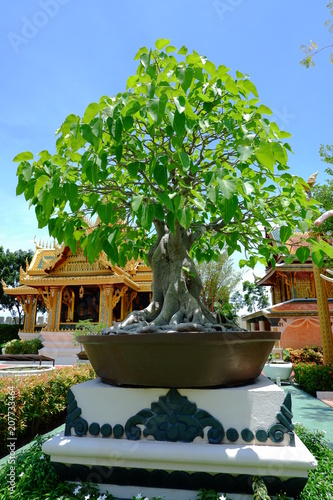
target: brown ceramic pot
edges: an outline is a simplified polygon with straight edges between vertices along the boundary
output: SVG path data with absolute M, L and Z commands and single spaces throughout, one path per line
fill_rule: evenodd
M 84 346 L 85 350 L 96 373 L 103 381 L 113 385 L 121 386 L 195 388 L 243 385 L 251 382 L 259 376 L 276 340 L 280 338 L 280 332 L 246 332 L 222 332 L 200 333 L 195 332 L 177 333 L 150 333 L 126 335 L 116 335 L 102 336 L 96 335 L 78 336 L 77 341 Z

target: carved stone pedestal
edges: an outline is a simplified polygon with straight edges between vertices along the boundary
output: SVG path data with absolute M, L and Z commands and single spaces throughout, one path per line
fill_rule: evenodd
M 68 413 L 64 435 L 54 436 L 44 444 L 43 451 L 50 455 L 58 474 L 67 480 L 76 481 L 81 480 L 99 482 L 101 491 L 109 491 L 118 499 L 129 499 L 140 492 L 145 496 L 159 495 L 167 500 L 194 499 L 199 488 L 213 489 L 221 493 L 227 493 L 230 498 L 252 498 L 251 484 L 254 474 L 263 477 L 271 495 L 284 491 L 292 497 L 301 491 L 306 483 L 308 470 L 316 467 L 315 459 L 295 435 L 293 430 L 291 406 L 291 396 L 261 375 L 253 384 L 241 387 L 210 389 L 127 388 L 111 386 L 98 379 L 72 387 L 68 396 Z

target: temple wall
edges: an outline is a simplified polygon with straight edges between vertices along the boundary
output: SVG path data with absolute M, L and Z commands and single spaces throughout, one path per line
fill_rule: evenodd
M 322 343 L 319 321 L 318 317 L 303 317 L 299 318 L 291 318 L 286 321 L 283 321 L 283 325 L 281 328 L 282 334 L 280 343 L 281 347 L 286 348 L 290 347 L 294 349 L 299 349 L 307 346 L 312 347 L 316 346 L 320 347 Z

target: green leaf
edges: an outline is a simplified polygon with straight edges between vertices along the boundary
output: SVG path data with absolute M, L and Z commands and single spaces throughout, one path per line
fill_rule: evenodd
M 276 160 L 277 161 L 284 165 L 287 163 L 288 159 L 288 157 L 286 151 L 281 144 L 277 143 L 272 143 L 271 146 L 274 156 Z
M 176 76 L 180 84 L 184 91 L 185 93 L 191 85 L 192 81 L 194 77 L 194 69 L 190 67 L 182 66 L 177 66 L 176 71 Z
M 131 130 L 133 127 L 134 121 L 133 116 L 122 116 L 121 114 L 121 118 L 123 125 L 124 129 L 127 131 Z
M 172 211 L 168 212 L 167 217 L 166 216 L 167 225 L 172 233 L 174 234 L 175 232 L 175 215 Z
M 236 195 L 233 195 L 230 199 L 226 198 L 224 198 L 220 204 L 220 207 L 221 213 L 225 223 L 228 224 L 236 213 L 238 206 L 238 199 Z
M 304 233 L 308 231 L 309 227 L 309 225 L 307 221 L 303 220 L 299 220 L 297 223 L 300 230 Z
M 178 96 L 180 97 L 175 97 L 174 99 L 176 106 L 177 109 L 179 113 L 183 113 L 185 111 L 186 105 L 186 101 L 184 97 L 185 96 Z
M 238 88 L 236 84 L 232 78 L 228 77 L 226 80 L 225 85 L 226 90 L 232 94 L 237 95 L 238 93 Z
M 212 185 L 210 185 L 207 190 L 208 197 L 215 205 L 217 198 L 217 190 L 216 186 Z
M 257 109 L 257 112 L 261 114 L 272 115 L 273 113 L 270 108 L 269 108 L 266 106 L 261 104 Z
M 99 112 L 100 108 L 99 104 L 92 102 L 94 103 L 90 103 L 86 109 L 82 120 L 83 123 L 89 123 L 96 115 Z
M 167 174 L 167 168 L 166 166 L 161 164 L 157 164 L 155 167 L 154 172 L 153 174 L 156 181 L 159 186 L 166 190 L 168 181 Z
M 32 160 L 33 158 L 33 153 L 32 153 L 28 151 L 27 152 L 23 152 L 19 154 L 14 157 L 13 162 L 19 162 L 27 160 Z
M 233 178 L 227 179 L 223 179 L 217 178 L 217 181 L 223 194 L 225 198 L 230 199 L 233 195 L 235 192 L 237 188 L 237 179 Z
M 47 221 L 49 219 L 51 215 L 53 210 L 53 206 L 54 198 L 50 192 L 46 191 L 45 191 L 43 195 L 43 206 L 44 216 Z
M 138 60 L 142 54 L 147 53 L 149 52 L 147 48 L 145 47 L 141 47 L 137 52 L 134 58 L 134 60 Z
M 185 134 L 185 114 L 183 113 L 180 114 L 176 108 L 174 115 L 173 126 L 173 128 L 179 138 L 183 138 Z
M 155 204 L 155 216 L 158 220 L 163 221 L 165 220 L 165 214 L 162 205 L 158 204 Z
M 286 243 L 290 237 L 292 233 L 292 231 L 290 227 L 288 226 L 281 226 L 280 229 L 280 240 L 282 244 Z
M 104 240 L 103 243 L 103 249 L 107 255 L 110 259 L 113 264 L 118 263 L 119 259 L 119 256 L 117 246 L 112 241 L 111 244 L 109 240 Z
M 328 257 L 332 259 L 333 257 L 333 247 L 324 240 L 320 240 L 320 242 L 318 242 L 318 249 L 324 252 Z
M 159 193 L 158 192 L 157 197 L 162 204 L 163 205 L 170 211 L 172 212 L 174 211 L 174 207 L 172 202 L 167 193 Z
M 324 259 L 325 255 L 323 251 L 319 250 L 313 250 L 311 255 L 313 263 L 318 267 L 321 268 L 324 262 Z
M 166 49 L 166 53 L 168 54 L 172 52 L 176 52 L 177 51 L 177 47 L 173 46 L 169 45 L 171 46 L 167 46 Z
M 186 153 L 182 151 L 179 154 L 180 159 L 181 161 L 182 167 L 184 171 L 188 170 L 188 169 L 190 166 L 190 158 L 187 153 Z
M 186 55 L 188 51 L 188 50 L 184 44 L 178 51 L 178 54 L 181 55 Z
M 249 146 L 242 146 L 242 145 L 238 147 L 237 150 L 239 154 L 239 160 L 242 162 L 244 162 L 252 155 L 253 151 L 253 147 Z
M 250 80 L 246 79 L 243 83 L 244 87 L 251 92 L 256 97 L 258 97 L 258 94 L 257 90 L 255 86 Z
M 143 199 L 143 195 L 136 195 L 132 197 L 131 205 L 132 209 L 135 213 L 138 212 L 139 209 L 141 205 Z
M 159 98 L 151 99 L 150 98 L 147 104 L 147 111 L 149 115 L 155 123 L 160 123 L 164 117 L 165 109 L 167 101 L 167 95 L 165 94 L 161 94 L 163 95 Z
M 25 161 L 22 165 L 22 169 L 21 172 L 25 181 L 29 181 L 31 179 L 33 167 L 30 163 L 26 162 Z
M 119 163 L 122 157 L 122 154 L 123 148 L 122 144 L 119 144 L 115 149 L 115 150 L 116 159 Z
M 36 181 L 34 189 L 34 193 L 36 197 L 38 193 L 49 180 L 50 178 L 46 175 L 41 175 Z
M 87 161 L 85 165 L 85 171 L 87 178 L 92 184 L 96 186 L 98 182 L 98 176 L 99 170 L 98 166 L 95 162 L 91 161 Z
M 154 219 L 155 211 L 155 207 L 153 204 L 149 204 L 143 203 L 140 207 L 138 211 L 137 217 L 142 227 L 147 230 L 150 230 L 152 223 Z
M 88 124 L 82 124 L 80 127 L 81 134 L 84 139 L 88 142 L 96 149 L 98 149 L 99 145 L 99 139 L 95 134 L 92 129 L 92 127 Z
M 171 40 L 170 39 L 160 38 L 161 39 L 157 39 L 155 43 L 155 47 L 159 50 L 163 49 L 165 47 L 169 44 Z
M 192 212 L 190 207 L 185 207 L 187 208 L 183 208 L 177 211 L 177 218 L 180 224 L 184 229 L 188 229 L 190 227 L 192 220 Z
M 132 178 L 136 178 L 139 170 L 140 164 L 141 163 L 137 162 L 138 161 L 127 164 L 127 169 L 129 173 L 129 174 Z
M 202 199 L 201 199 L 197 196 L 193 201 L 196 206 L 201 210 L 204 211 L 206 207 L 205 201 Z
M 306 262 L 308 259 L 310 255 L 310 251 L 309 247 L 305 246 L 300 246 L 302 247 L 298 247 L 296 251 L 296 256 L 298 259 L 302 264 Z
M 134 75 L 130 76 L 127 80 L 127 84 L 126 88 L 128 89 L 129 88 L 133 88 L 138 81 L 138 77 L 137 75 Z
M 97 209 L 97 213 L 101 220 L 103 222 L 108 225 L 111 221 L 115 211 L 115 207 L 110 203 L 101 203 Z
M 111 135 L 115 140 L 118 144 L 120 142 L 122 137 L 123 127 L 122 119 L 119 118 L 115 120 L 110 117 L 107 120 L 107 122 L 108 128 Z M 129 117 L 127 118 L 132 118 L 133 121 L 133 117 Z
M 273 153 L 270 147 L 267 143 L 263 142 L 261 142 L 258 149 L 256 150 L 255 155 L 260 164 L 266 167 L 270 170 L 273 171 L 275 160 Z

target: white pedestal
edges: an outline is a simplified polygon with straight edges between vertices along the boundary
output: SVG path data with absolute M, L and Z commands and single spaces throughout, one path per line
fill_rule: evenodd
M 260 377 L 251 385 L 236 388 L 208 389 L 127 388 L 110 386 L 98 379 L 74 386 L 69 393 L 69 403 L 65 434 L 54 436 L 44 444 L 43 449 L 51 458 L 59 474 L 69 480 L 84 480 L 97 481 L 118 499 L 129 499 L 139 492 L 148 496 L 159 494 L 169 500 L 194 499 L 198 489 L 204 488 L 237 495 L 233 498 L 244 498 L 251 493 L 252 476 L 257 475 L 263 476 L 271 495 L 285 490 L 290 497 L 298 493 L 306 483 L 308 470 L 316 466 L 315 459 L 295 435 L 293 431 L 290 395 L 286 397 L 284 391 L 264 377 Z

